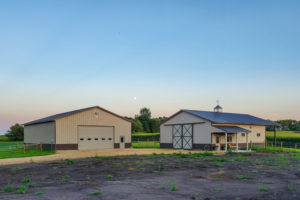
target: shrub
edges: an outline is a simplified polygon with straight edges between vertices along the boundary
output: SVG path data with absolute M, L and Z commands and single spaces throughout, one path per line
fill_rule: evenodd
M 18 194 L 25 194 L 26 192 L 26 187 L 24 186 L 18 186 L 16 192 Z
M 30 183 L 31 181 L 31 179 L 26 177 L 25 176 L 22 180 L 23 183 Z
M 172 191 L 176 191 L 177 189 L 177 187 L 176 183 L 174 183 L 171 185 L 171 189 Z

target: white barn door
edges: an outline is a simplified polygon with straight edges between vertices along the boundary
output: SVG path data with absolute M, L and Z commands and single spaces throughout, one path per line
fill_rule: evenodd
M 173 148 L 176 149 L 182 149 L 182 126 L 180 125 L 174 125 L 172 129 L 173 139 Z
M 186 124 L 182 125 L 173 125 L 172 131 L 173 141 L 173 148 L 176 149 L 192 149 L 193 143 L 193 128 L 192 124 Z

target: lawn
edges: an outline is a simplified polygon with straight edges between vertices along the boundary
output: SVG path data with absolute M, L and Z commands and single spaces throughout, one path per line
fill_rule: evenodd
M 287 137 L 300 138 L 300 131 L 276 131 L 276 136 L 281 137 Z M 266 131 L 266 136 L 274 136 L 274 131 Z
M 160 143 L 159 141 L 155 142 L 151 141 L 141 141 L 139 142 L 132 142 L 132 147 L 135 148 L 160 148 Z
M 41 151 L 38 149 L 30 149 L 25 152 L 24 154 L 23 149 L 24 144 L 23 141 L 0 141 L 0 159 L 7 158 L 27 157 L 35 156 L 39 156 L 50 155 L 55 153 L 55 151 L 49 151 L 45 150 Z
M 97 156 L 90 158 L 74 160 L 69 159 L 44 163 L 32 163 L 10 166 L 1 166 L 0 171 L 0 193 L 1 199 L 9 199 L 13 200 L 24 199 L 74 199 L 78 200 L 89 199 L 102 199 L 106 200 L 123 199 L 194 199 L 198 200 L 203 199 L 276 199 L 280 200 L 287 199 L 299 199 L 300 193 L 298 189 L 300 185 L 300 153 L 280 153 L 272 152 L 246 153 L 242 154 L 232 153 L 224 155 L 214 155 L 210 152 L 202 153 L 187 153 L 162 154 L 101 157 Z

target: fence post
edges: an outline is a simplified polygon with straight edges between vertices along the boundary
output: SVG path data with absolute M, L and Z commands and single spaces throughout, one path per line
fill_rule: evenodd
M 297 142 L 295 145 L 295 149 L 297 149 Z
M 44 150 L 43 149 L 42 146 L 42 142 L 40 142 L 40 151 Z
M 26 144 L 24 144 L 23 149 L 23 153 L 26 153 Z
M 281 148 L 283 148 L 283 142 L 281 140 Z

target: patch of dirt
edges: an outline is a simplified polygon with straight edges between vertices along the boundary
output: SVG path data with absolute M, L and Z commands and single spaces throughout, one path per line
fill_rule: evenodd
M 0 193 L 0 199 L 41 199 L 45 200 L 49 199 L 74 199 L 78 200 L 97 199 L 106 199 L 110 200 L 119 199 L 185 199 L 205 199 L 209 200 L 220 199 L 300 199 L 300 182 L 299 178 L 300 162 L 291 158 L 290 154 L 280 154 L 253 154 L 248 155 L 238 154 L 233 154 L 221 156 L 202 156 L 190 154 L 186 156 L 181 154 L 173 155 L 159 154 L 110 157 L 98 157 L 75 160 L 56 161 L 44 163 L 34 163 L 4 166 L 0 167 L 0 189 L 4 190 L 10 187 L 14 189 L 20 186 L 26 186 L 26 194 L 17 194 L 16 191 Z M 280 155 L 285 155 L 288 159 L 283 160 L 275 160 Z M 241 156 L 247 158 L 241 162 L 236 158 Z M 227 158 L 223 160 L 218 157 Z M 275 159 L 270 159 L 271 155 Z

